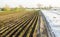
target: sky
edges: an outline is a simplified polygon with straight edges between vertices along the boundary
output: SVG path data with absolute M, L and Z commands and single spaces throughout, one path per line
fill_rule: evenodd
M 60 7 L 60 0 L 0 0 L 0 8 L 5 6 L 8 5 L 10 7 L 19 7 L 17 6 L 21 5 L 25 7 L 30 7 L 30 8 L 34 7 L 38 7 L 38 4 L 41 4 L 41 6 L 49 6 L 50 5 L 54 7 Z

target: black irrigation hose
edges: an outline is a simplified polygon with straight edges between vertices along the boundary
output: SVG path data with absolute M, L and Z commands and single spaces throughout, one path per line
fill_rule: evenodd
M 18 37 L 20 35 L 18 34 L 22 34 L 21 33 L 26 27 L 30 22 L 32 19 L 23 27 L 15 37 Z
M 21 31 L 23 31 L 23 29 L 28 25 L 25 25 L 22 29 Z M 11 30 L 7 33 L 8 34 L 10 34 L 8 33 L 12 31 Z M 23 26 L 22 24 L 21 27 Z M 15 26 L 14 29 L 16 28 Z M 3 32 L 4 33 L 6 30 Z M 25 23 L 26 23 L 26 22 L 25 21 Z M 17 23 L 16 22 L 16 24 L 17 24 Z M 28 24 L 28 23 L 27 22 L 27 24 Z M 12 27 L 13 27 L 13 26 L 12 25 Z M 10 28 L 11 28 L 11 27 L 10 26 Z M 7 28 L 7 30 L 8 30 L 8 29 Z M 12 28 L 12 30 L 13 30 L 13 29 Z M 15 30 L 15 32 L 16 32 L 16 31 Z

